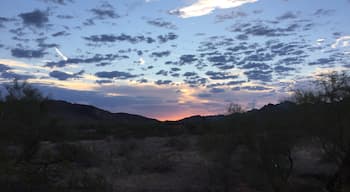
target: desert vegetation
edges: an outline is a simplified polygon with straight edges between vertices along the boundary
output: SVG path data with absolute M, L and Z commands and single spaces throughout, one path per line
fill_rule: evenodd
M 0 104 L 0 175 L 1 191 L 21 191 L 25 192 L 36 191 L 165 191 L 213 191 L 306 192 L 318 191 L 337 192 L 346 192 L 350 190 L 350 79 L 348 73 L 333 73 L 321 75 L 314 83 L 314 89 L 296 89 L 291 98 L 276 105 L 269 104 L 258 110 L 245 111 L 237 103 L 229 106 L 227 115 L 214 117 L 194 117 L 174 122 L 164 122 L 127 116 L 119 118 L 110 113 L 90 107 L 53 101 L 25 82 L 14 81 L 6 86 Z M 70 111 L 73 120 L 61 115 Z

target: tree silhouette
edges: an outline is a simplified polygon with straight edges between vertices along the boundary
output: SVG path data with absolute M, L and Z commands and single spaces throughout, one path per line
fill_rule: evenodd
M 316 86 L 316 90 L 306 90 L 298 89 L 294 90 L 294 94 L 291 99 L 298 104 L 303 104 L 307 103 L 311 104 L 323 102 L 324 103 L 330 103 L 339 102 L 345 99 L 350 97 L 350 77 L 348 73 L 344 72 L 333 72 L 329 73 L 320 74 L 317 79 L 312 83 Z
M 231 114 L 241 113 L 245 112 L 245 111 L 241 105 L 236 103 L 230 103 L 227 109 L 227 113 L 230 115 Z
M 313 131 L 313 135 L 318 138 L 327 159 L 337 166 L 335 173 L 330 177 L 327 183 L 327 190 L 330 192 L 335 192 L 342 191 L 343 186 L 347 182 L 343 182 L 342 175 L 345 167 L 349 166 L 349 162 L 348 159 L 350 155 L 350 136 L 348 127 L 350 122 L 348 121 L 349 114 L 348 110 L 350 106 L 349 97 L 350 99 L 350 77 L 348 73 L 344 72 L 333 72 L 319 75 L 317 80 L 313 81 L 317 90 L 310 91 L 300 90 L 295 90 L 293 98 L 296 103 L 301 104 L 315 104 L 309 107 L 321 109 L 317 111 L 313 110 L 313 114 L 307 114 L 308 116 L 321 117 L 316 120 L 320 122 Z

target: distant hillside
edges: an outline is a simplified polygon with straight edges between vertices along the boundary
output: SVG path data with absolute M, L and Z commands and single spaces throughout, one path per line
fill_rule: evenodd
M 53 100 L 49 100 L 47 103 L 48 113 L 52 116 L 68 121 L 79 122 L 90 122 L 105 121 L 110 122 L 129 123 L 133 124 L 138 123 L 156 123 L 160 121 L 153 119 L 145 117 L 139 115 L 135 115 L 126 113 L 112 113 L 108 111 L 100 109 L 96 107 L 88 105 L 79 104 L 75 104 L 64 101 Z
M 68 121 L 81 122 L 109 121 L 115 122 L 130 123 L 159 123 L 161 122 L 155 119 L 149 118 L 139 115 L 124 113 L 113 113 L 90 105 L 71 103 L 66 101 L 58 100 L 49 100 L 46 101 L 48 112 L 51 116 Z M 165 121 L 164 124 L 179 124 L 196 123 L 204 121 L 214 121 L 221 120 L 226 117 L 223 115 L 203 116 L 197 115 L 195 116 L 187 117 L 183 119 L 176 121 Z

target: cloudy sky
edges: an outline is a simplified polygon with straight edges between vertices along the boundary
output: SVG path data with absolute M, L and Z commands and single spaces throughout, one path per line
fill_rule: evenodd
M 172 120 L 194 115 L 223 114 L 230 102 L 240 103 L 248 109 L 276 102 L 286 97 L 294 87 L 314 78 L 317 74 L 331 70 L 346 70 L 350 68 L 350 0 L 178 0 L 25 0 L 2 0 L 0 10 L 0 82 L 5 83 L 16 78 L 30 82 L 52 98 L 93 105 L 114 112 L 126 112 L 164 120 Z

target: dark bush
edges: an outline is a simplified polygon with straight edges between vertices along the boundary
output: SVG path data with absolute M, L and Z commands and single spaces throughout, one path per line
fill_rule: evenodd
M 89 150 L 85 147 L 81 145 L 77 144 L 61 143 L 63 144 L 59 144 L 54 148 L 56 149 L 58 154 L 57 155 L 58 160 L 65 162 L 72 163 L 77 166 L 84 168 L 88 168 L 90 167 L 97 166 L 99 161 L 97 156 L 93 152 Z

